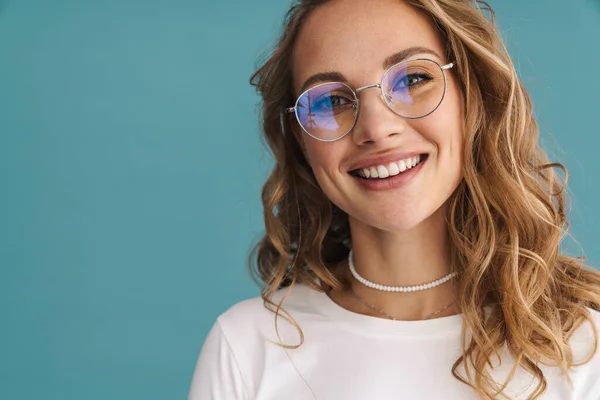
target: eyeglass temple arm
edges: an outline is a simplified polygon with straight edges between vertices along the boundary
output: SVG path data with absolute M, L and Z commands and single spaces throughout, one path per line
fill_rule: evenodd
M 285 109 L 286 113 L 295 113 L 295 108 L 293 107 L 289 107 L 291 108 L 287 108 Z
M 455 65 L 453 61 L 452 63 L 447 64 L 443 66 L 441 66 L 442 71 L 443 70 L 446 70 L 451 68 Z

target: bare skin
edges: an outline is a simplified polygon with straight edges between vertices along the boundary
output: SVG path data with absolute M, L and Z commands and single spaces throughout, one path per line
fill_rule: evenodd
M 359 296 L 386 313 L 399 320 L 404 320 L 408 321 L 417 320 L 421 320 L 430 315 L 452 301 L 455 296 L 452 292 L 455 288 L 452 284 L 446 282 L 446 291 L 439 287 L 427 290 L 430 292 L 437 292 L 438 302 L 432 310 L 421 314 L 404 314 L 400 311 L 393 312 L 393 305 L 403 301 L 402 296 L 408 297 L 415 296 L 416 292 L 408 294 L 402 293 L 388 294 L 388 300 L 381 301 L 373 290 L 365 287 L 361 288 L 362 285 L 356 282 L 352 276 L 348 268 L 348 262 L 345 260 L 336 266 L 332 272 L 344 285 L 342 289 L 329 291 L 328 296 L 335 302 L 342 307 L 350 311 L 361 314 L 379 318 L 389 318 L 360 302 L 350 293 L 353 289 Z M 432 319 L 459 314 L 460 312 L 457 306 L 454 303 L 452 306 L 442 311 L 431 317 Z
M 464 120 L 463 94 L 452 72 L 446 71 L 447 87 L 444 99 L 436 111 L 423 118 L 409 120 L 394 114 L 381 99 L 376 88 L 360 92 L 361 107 L 358 120 L 352 132 L 340 140 L 328 143 L 315 140 L 295 127 L 296 135 L 319 184 L 328 198 L 349 215 L 356 270 L 364 277 L 380 284 L 408 286 L 424 284 L 438 279 L 450 273 L 449 242 L 445 218 L 448 200 L 462 179 Z M 445 58 L 444 45 L 434 27 L 425 16 L 400 0 L 336 0 L 317 8 L 304 24 L 294 48 L 293 66 L 294 88 L 297 95 L 308 77 L 321 72 L 338 71 L 346 77 L 349 85 L 354 88 L 379 82 L 385 70 L 382 63 L 390 55 L 414 46 L 426 47 L 439 55 L 417 54 L 408 58 L 429 58 L 443 65 L 453 61 Z M 348 288 L 328 293 L 332 300 L 350 311 L 385 318 L 361 303 L 350 292 L 350 287 L 362 298 L 400 320 L 421 320 L 452 301 L 455 296 L 454 280 L 432 289 L 407 293 L 383 292 L 366 287 L 352 278 L 346 261 L 335 268 L 335 274 L 350 284 Z M 397 151 L 416 151 L 429 155 L 420 171 L 406 184 L 396 189 L 377 192 L 366 190 L 348 173 L 351 165 L 366 157 L 389 154 Z M 457 307 L 452 307 L 435 317 L 458 314 Z

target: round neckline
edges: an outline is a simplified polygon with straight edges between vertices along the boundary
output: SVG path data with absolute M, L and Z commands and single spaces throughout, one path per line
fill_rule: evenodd
M 446 336 L 451 333 L 460 333 L 463 325 L 463 314 L 458 314 L 442 317 L 424 320 L 408 321 L 386 319 L 362 314 L 351 311 L 339 305 L 324 292 L 315 290 L 307 285 L 302 285 L 308 292 L 307 296 L 309 301 L 317 312 L 333 321 L 337 322 L 345 328 L 353 331 L 359 333 L 371 335 L 398 335 L 419 336 L 440 334 Z

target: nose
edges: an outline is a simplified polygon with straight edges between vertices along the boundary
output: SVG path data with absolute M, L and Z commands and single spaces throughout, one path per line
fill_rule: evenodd
M 382 92 L 378 85 L 371 85 L 360 89 L 357 93 L 359 100 L 358 118 L 351 134 L 352 140 L 359 145 L 372 145 L 384 142 L 400 135 L 407 127 L 407 120 L 393 112 L 388 106 L 382 96 Z

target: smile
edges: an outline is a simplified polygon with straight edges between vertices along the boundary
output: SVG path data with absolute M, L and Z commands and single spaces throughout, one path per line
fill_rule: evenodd
M 418 155 L 411 158 L 400 160 L 396 162 L 391 162 L 385 165 L 375 165 L 351 171 L 350 174 L 361 178 L 373 180 L 384 179 L 395 176 L 415 167 L 427 158 L 427 155 Z

